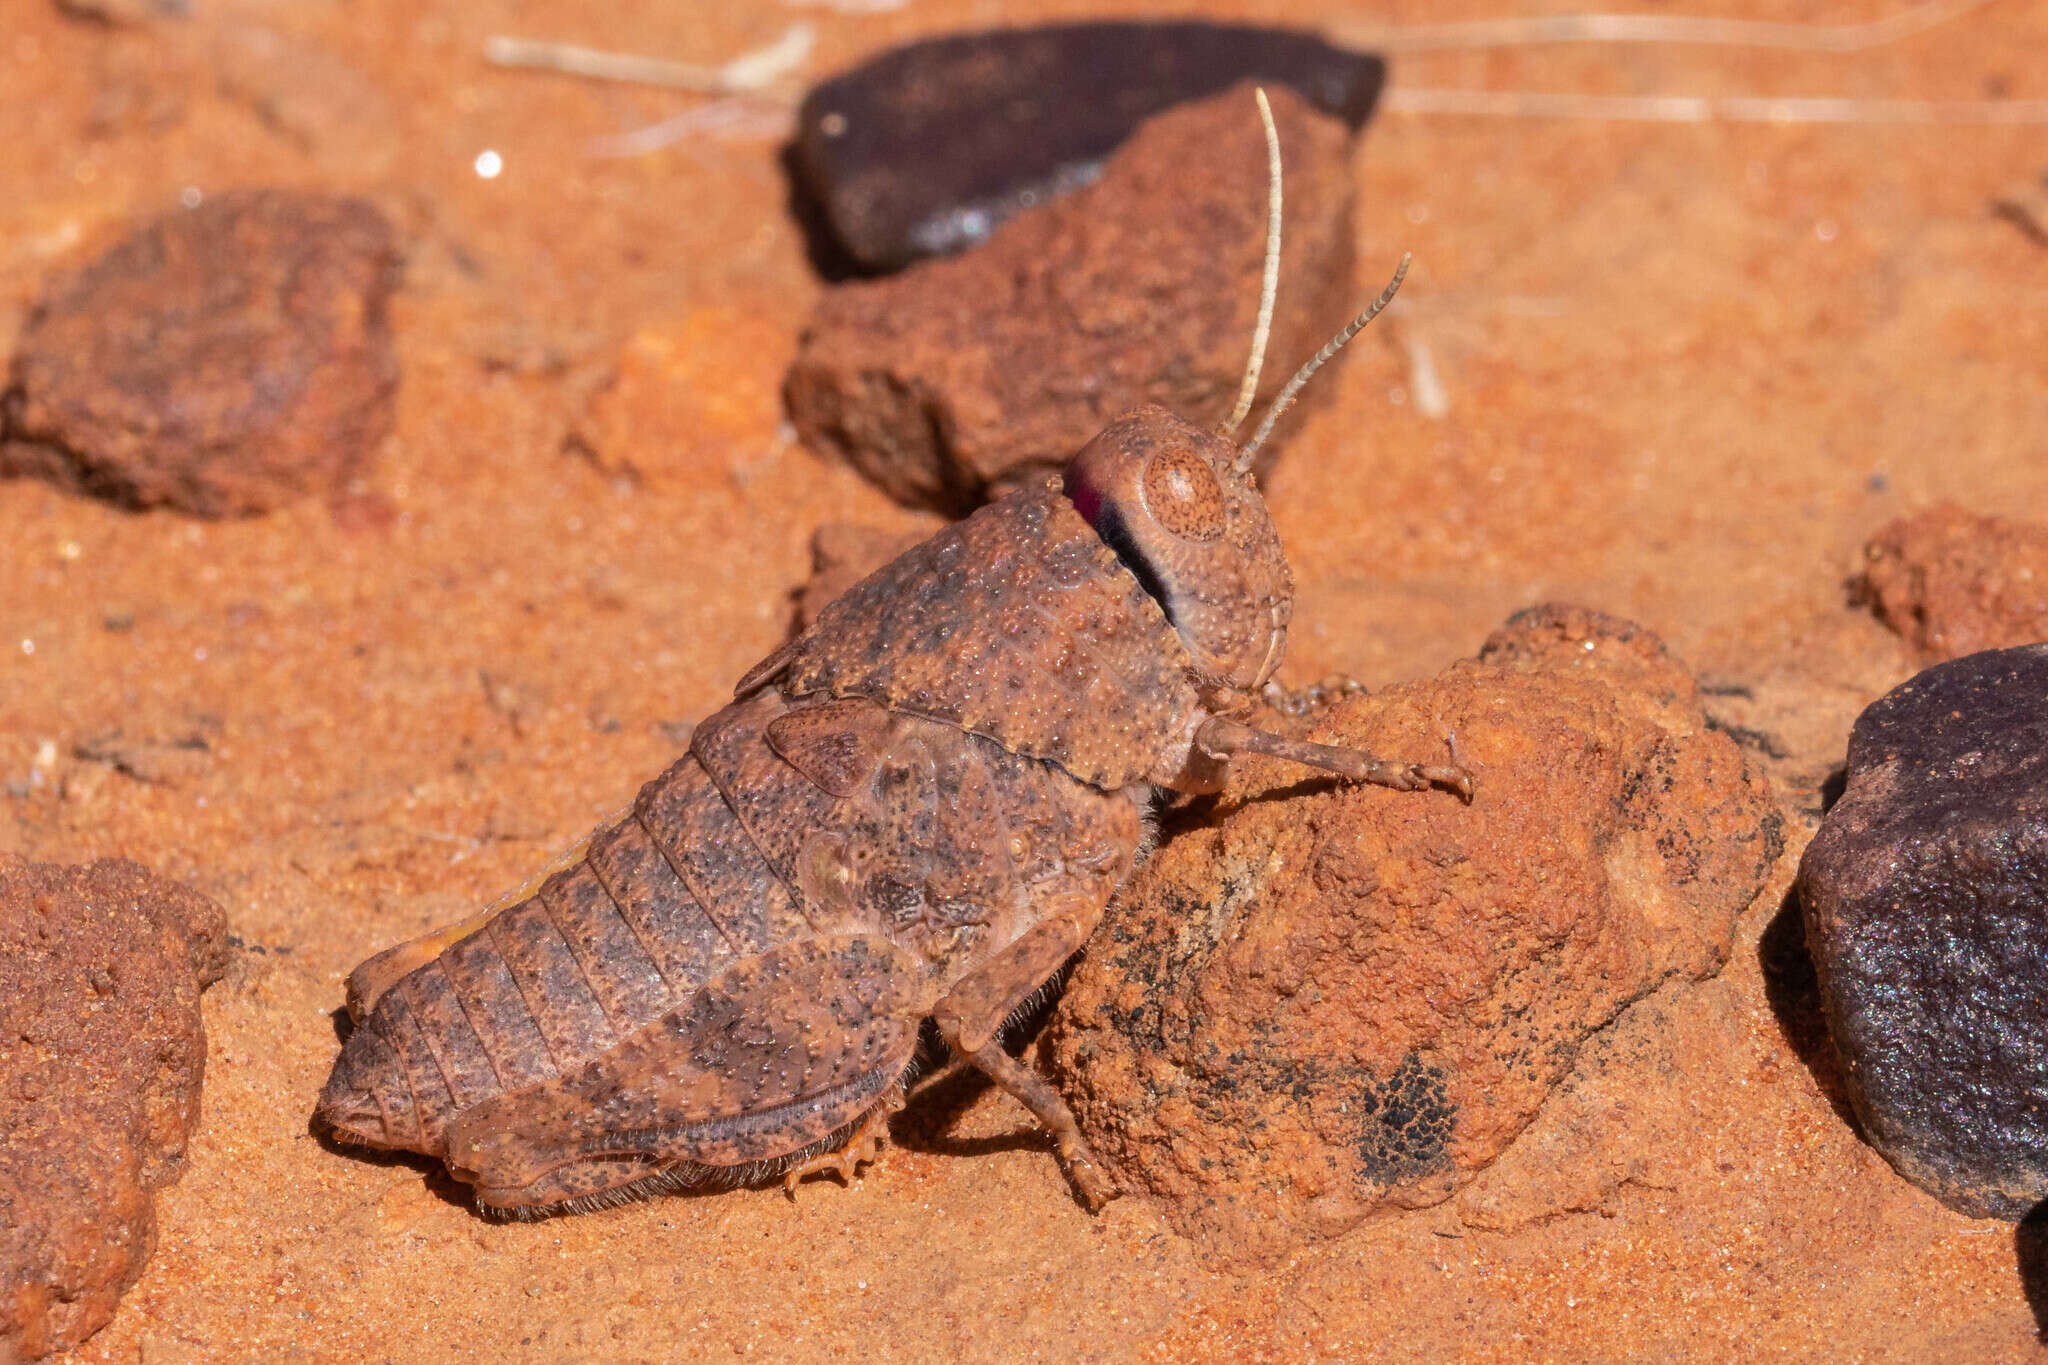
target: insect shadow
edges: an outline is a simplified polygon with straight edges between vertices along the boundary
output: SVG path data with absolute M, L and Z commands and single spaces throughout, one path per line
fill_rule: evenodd
M 924 1084 L 912 1080 L 909 1104 L 889 1122 L 890 1140 L 906 1150 L 946 1156 L 975 1156 L 1015 1151 L 1056 1152 L 1056 1145 L 1045 1130 L 1027 1119 L 1011 1131 L 972 1138 L 951 1135 L 952 1128 L 993 1084 L 980 1072 L 965 1067 L 940 1078 L 928 1078 L 943 1065 L 947 1050 L 933 1025 L 927 1020 L 921 1029 L 918 1068 Z M 1001 1031 L 1001 1045 L 1013 1055 L 1033 1049 L 1062 991 L 1067 972 L 1063 972 L 1039 992 L 1041 998 L 1017 1012 Z
M 473 1211 L 474 1205 L 469 1186 L 448 1175 L 441 1161 L 417 1153 L 394 1150 L 372 1149 L 338 1142 L 309 1117 L 306 1130 L 327 1152 L 377 1167 L 411 1169 L 419 1174 L 426 1189 L 439 1201 L 466 1212 Z
M 993 1084 L 981 1074 L 961 1071 L 932 1084 L 890 1122 L 890 1139 L 902 1149 L 934 1155 L 969 1157 L 1016 1151 L 1053 1152 L 1056 1147 L 1044 1130 L 1022 1115 L 1018 1126 L 1008 1132 L 978 1137 L 954 1136 L 949 1130 Z
M 1234 797 L 1221 793 L 1199 794 L 1166 806 L 1158 813 L 1155 852 L 1169 846 L 1184 834 L 1213 828 L 1226 815 L 1249 806 L 1291 801 L 1305 796 L 1337 789 L 1345 785 L 1343 778 L 1332 775 L 1313 775 L 1287 785 Z
M 2023 1292 L 2034 1319 L 2039 1341 L 2048 1345 L 2048 1199 L 2035 1206 L 2015 1228 L 2014 1237 L 2016 1266 Z

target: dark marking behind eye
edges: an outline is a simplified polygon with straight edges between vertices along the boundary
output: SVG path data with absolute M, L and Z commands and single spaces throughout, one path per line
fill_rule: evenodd
M 1170 624 L 1177 624 L 1167 588 L 1157 570 L 1139 549 L 1116 503 L 1103 498 L 1097 490 L 1077 480 L 1069 479 L 1068 495 L 1071 502 L 1144 589 L 1160 606 Z

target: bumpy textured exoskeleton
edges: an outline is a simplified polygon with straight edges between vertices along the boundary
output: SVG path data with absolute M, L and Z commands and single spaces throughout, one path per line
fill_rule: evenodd
M 1213 791 L 1232 753 L 1257 749 L 1396 788 L 1471 787 L 1462 769 L 1399 763 L 1259 732 L 1241 719 L 1280 664 L 1293 602 L 1290 569 L 1239 447 L 1151 406 L 1111 423 L 1054 480 L 1016 492 L 916 546 L 853 588 L 739 682 L 733 703 L 697 728 L 688 754 L 641 790 L 637 802 L 510 905 L 368 960 L 349 979 L 349 1009 L 358 1021 L 319 1100 L 318 1123 L 340 1140 L 438 1156 L 486 1210 L 517 1214 L 592 1207 L 654 1188 L 857 1168 L 903 1101 L 926 1019 L 953 1055 L 1023 1102 L 1050 1131 L 1083 1202 L 1096 1208 L 1116 1192 L 1053 1088 L 1001 1047 L 1001 1026 L 1079 951 L 1146 844 L 1147 809 L 1158 790 Z

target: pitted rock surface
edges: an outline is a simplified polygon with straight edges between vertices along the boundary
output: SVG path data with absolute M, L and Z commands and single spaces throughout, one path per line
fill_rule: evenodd
M 1824 1010 L 1851 1100 L 1869 1139 L 1902 1174 L 1962 1213 L 2018 1219 L 2048 1195 L 2048 821 L 2048 644 L 1972 654 L 1930 668 L 1876 702 L 1858 718 L 1849 741 L 1847 786 L 1804 855 L 1799 882 L 1808 943 L 1819 977 Z
M 887 280 L 841 284 L 823 296 L 786 387 L 791 414 L 806 445 L 841 455 L 899 500 L 959 509 L 1060 466 L 1105 425 L 1143 402 L 1158 403 L 1197 425 L 1227 417 L 1243 374 L 1256 319 L 1266 220 L 1266 155 L 1252 90 L 1242 87 L 1153 117 L 1109 162 L 1100 182 L 1011 219 L 980 248 L 956 257 L 925 262 Z M 1314 111 L 1287 89 L 1269 90 L 1285 162 L 1286 220 L 1276 313 L 1260 393 L 1266 400 L 1356 309 L 1351 270 L 1349 131 L 1341 120 Z
M 31 1358 L 75 1346 L 103 1325 L 147 1261 L 155 1236 L 154 1193 L 180 1172 L 186 1142 L 196 1125 L 206 1050 L 198 997 L 226 968 L 225 924 L 217 906 L 190 888 L 154 877 L 136 863 L 119 860 L 64 866 L 0 859 L 0 1186 L 0 1359 Z
M 134 507 L 165 505 L 208 518 L 260 512 L 308 492 L 336 492 L 364 464 L 393 424 L 398 370 L 385 312 L 399 269 L 392 231 L 380 212 L 362 200 L 278 190 L 227 192 L 151 221 L 87 265 L 51 283 L 27 325 L 13 365 L 0 438 L 0 475 L 32 475 Z
M 1593 1032 L 1664 980 L 1709 977 L 1727 960 L 1734 922 L 1782 851 L 1781 815 L 1733 742 L 1706 727 L 1692 677 L 1647 630 L 1581 608 L 1541 607 L 1519 614 L 1471 660 L 1436 678 L 1334 706 L 1309 737 L 1436 761 L 1447 733 L 1479 780 L 1475 804 L 1340 784 L 1271 759 L 1242 760 L 1210 823 L 1173 836 L 1113 905 L 1069 986 L 1047 1040 L 1056 1073 L 1089 1139 L 1129 1185 L 1160 1198 L 1173 1222 L 1225 1259 L 1267 1260 L 1380 1215 L 1445 1200 L 1522 1132 Z

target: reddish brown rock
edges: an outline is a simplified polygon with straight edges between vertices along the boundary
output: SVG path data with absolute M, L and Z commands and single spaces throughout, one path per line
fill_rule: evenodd
M 2048 526 L 1972 514 L 1950 503 L 1886 525 L 1865 547 L 1865 565 L 1857 586 L 1881 618 L 1933 663 L 1980 651 L 2048 640 Z
M 839 285 L 823 296 L 786 387 L 791 414 L 806 444 L 842 455 L 899 500 L 958 509 L 1040 472 L 1054 471 L 1105 424 L 1143 402 L 1158 403 L 1197 424 L 1227 417 L 1244 370 L 1256 317 L 1266 218 L 1266 155 L 1252 92 L 1244 86 L 1154 117 L 1111 159 L 1100 182 L 1008 221 L 986 244 L 961 256 L 926 262 L 886 280 Z M 1351 272 L 1349 131 L 1278 87 L 1270 92 L 1285 159 L 1287 216 L 1277 309 L 1261 394 L 1267 398 L 1356 308 Z
M 273 190 L 228 192 L 152 221 L 82 268 L 52 282 L 25 328 L 5 396 L 0 474 L 37 476 L 134 507 L 165 505 L 209 517 L 260 512 L 303 493 L 336 490 L 367 460 L 392 424 L 398 371 L 385 316 L 399 261 L 389 225 L 375 208 L 360 200 Z
M 187 1139 L 196 1124 L 206 1051 L 198 996 L 226 967 L 225 925 L 219 908 L 195 891 L 119 859 L 72 867 L 0 859 L 0 1108 L 6 1140 L 0 1143 L 0 1359 L 31 1358 L 76 1345 L 104 1324 L 147 1260 L 154 1241 L 154 1192 L 178 1176 Z
M 1418 758 L 1451 733 L 1480 784 L 1473 805 L 1332 783 L 1276 761 L 1248 761 L 1216 804 L 1213 822 L 1173 837 L 1112 907 L 1069 987 L 1047 1041 L 1057 1071 L 1087 1135 L 1131 1188 L 1160 1197 L 1174 1222 L 1223 1257 L 1265 1259 L 1385 1213 L 1443 1201 L 1522 1132 L 1591 1033 L 1666 979 L 1708 977 L 1727 959 L 1734 922 L 1781 852 L 1781 816 L 1733 742 L 1706 727 L 1693 680 L 1649 632 L 1588 610 L 1547 606 L 1519 614 L 1470 661 L 1433 680 L 1338 704 L 1313 737 Z
M 1465 1228 L 1511 1232 L 1566 1214 L 1620 1217 L 1631 1192 L 1667 1192 L 1678 1204 L 1698 1195 L 1703 1161 L 1710 1166 L 1734 1153 L 1702 1154 L 1700 1138 L 1701 1111 L 1728 1112 L 1731 1094 L 1755 1075 L 1754 1022 L 1731 983 L 1733 971 L 1708 984 L 1656 991 L 1627 1007 L 1611 1025 L 1593 1034 L 1525 1132 L 1459 1192 L 1450 1205 Z

